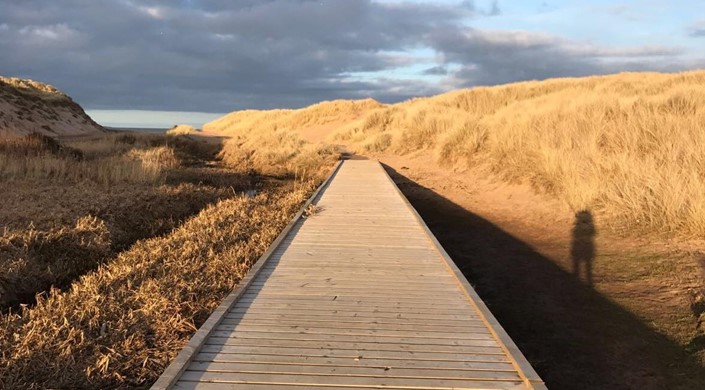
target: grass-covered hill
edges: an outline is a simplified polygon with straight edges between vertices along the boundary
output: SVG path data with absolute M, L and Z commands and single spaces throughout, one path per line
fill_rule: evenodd
M 15 78 L 0 77 L 0 138 L 22 136 L 32 133 L 39 133 L 50 137 L 64 136 L 93 135 L 106 132 L 103 128 L 92 120 L 77 103 L 68 96 L 52 86 L 34 81 Z
M 541 192 L 548 193 L 564 201 L 574 210 L 589 209 L 598 210 L 621 225 L 692 234 L 705 234 L 705 109 L 705 70 L 672 74 L 648 73 L 627 73 L 595 77 L 555 79 L 469 89 L 387 105 L 370 100 L 324 102 L 298 110 L 238 111 L 205 125 L 203 130 L 235 136 L 225 155 L 236 161 L 243 153 L 268 162 L 284 160 L 334 144 L 341 144 L 361 154 L 427 155 L 438 168 L 459 171 L 478 168 L 508 181 L 529 183 Z M 323 143 L 315 147 L 307 143 Z

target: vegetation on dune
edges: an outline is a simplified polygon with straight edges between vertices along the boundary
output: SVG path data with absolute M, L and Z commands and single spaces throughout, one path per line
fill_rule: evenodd
M 4 180 L 23 179 L 49 179 L 78 182 L 89 181 L 108 186 L 121 182 L 138 183 L 157 183 L 164 180 L 166 171 L 180 164 L 173 147 L 167 145 L 163 139 L 158 137 L 137 137 L 129 135 L 121 135 L 105 136 L 98 139 L 79 141 L 72 145 L 63 145 L 52 138 L 34 133 L 20 138 L 0 139 L 0 178 Z
M 166 233 L 210 203 L 235 196 L 235 191 L 250 190 L 250 179 L 218 169 L 197 169 L 181 166 L 191 160 L 212 157 L 214 152 L 187 140 L 171 140 L 167 147 L 163 137 L 143 137 L 126 134 L 89 140 L 72 141 L 69 146 L 48 137 L 35 135 L 0 142 L 0 160 L 11 162 L 0 167 L 0 198 L 4 200 L 0 213 L 0 309 L 34 302 L 36 294 L 54 287 L 64 289 L 80 276 L 94 269 L 114 255 L 141 239 Z M 120 165 L 132 167 L 129 171 Z
M 255 133 L 257 135 L 235 135 L 226 142 L 220 156 L 230 167 L 244 171 L 256 171 L 263 174 L 281 176 L 294 176 L 303 178 L 318 177 L 327 166 L 338 158 L 337 148 L 321 144 L 310 144 L 303 140 L 295 133 L 282 130 L 269 129 Z
M 233 141 L 231 158 L 237 162 L 240 154 L 260 156 L 263 161 L 288 160 L 298 147 L 295 134 L 326 123 L 329 127 L 328 143 L 342 143 L 361 154 L 379 153 L 432 155 L 438 166 L 449 169 L 484 169 L 508 181 L 527 182 L 539 190 L 560 198 L 576 211 L 587 208 L 601 212 L 609 220 L 625 227 L 638 227 L 691 234 L 705 234 L 705 134 L 705 70 L 675 74 L 631 73 L 594 77 L 558 79 L 461 90 L 429 98 L 420 98 L 393 105 L 383 105 L 372 101 L 326 102 L 299 110 L 243 111 L 230 114 L 206 126 L 209 130 L 238 135 L 250 132 L 263 136 L 263 143 L 292 146 L 261 151 L 246 142 Z
M 458 168 L 475 167 L 486 168 L 510 181 L 528 181 L 538 189 L 561 198 L 575 210 L 597 209 L 621 224 L 696 234 L 705 233 L 705 131 L 705 71 L 676 74 L 630 74 L 521 83 L 489 88 L 479 88 L 451 93 L 428 99 L 418 99 L 371 113 L 362 126 L 353 126 L 340 132 L 337 138 L 352 140 L 360 149 L 404 154 L 421 150 L 432 152 L 439 165 Z
M 232 137 L 225 145 L 221 155 L 224 161 L 233 167 L 248 170 L 255 170 L 264 174 L 296 176 L 305 178 L 320 176 L 322 167 L 326 167 L 339 156 L 338 148 L 328 143 L 315 143 L 304 140 L 296 130 L 321 126 L 339 126 L 341 120 L 349 120 L 364 116 L 370 110 L 384 106 L 371 99 L 356 101 L 335 101 L 319 103 L 299 110 L 281 110 L 261 111 L 251 110 L 234 112 L 219 119 L 204 125 L 204 131 L 220 133 Z
M 204 125 L 203 130 L 209 132 L 219 132 L 229 135 L 245 134 L 251 131 L 256 132 L 262 129 L 267 129 L 288 131 L 297 130 L 305 127 L 322 125 L 338 122 L 342 119 L 347 121 L 362 117 L 370 110 L 384 107 L 384 105 L 371 99 L 353 101 L 341 100 L 322 102 L 297 110 L 288 109 L 270 110 L 247 110 L 234 112 Z
M 170 129 L 166 131 L 167 136 L 168 135 L 181 135 L 198 134 L 198 130 L 189 125 L 181 124 L 180 125 L 176 125 Z
M 281 191 L 249 197 L 243 196 L 222 201 L 207 208 L 167 236 L 141 241 L 98 270 L 81 278 L 65 293 L 54 291 L 34 307 L 21 313 L 4 317 L 0 325 L 0 386 L 7 388 L 49 387 L 70 388 L 100 388 L 131 385 L 140 386 L 155 380 L 196 329 L 242 277 L 251 265 L 266 249 L 315 187 L 313 182 L 306 182 L 294 191 Z
M 51 136 L 76 135 L 96 135 L 105 134 L 106 130 L 89 118 L 81 107 L 60 91 L 53 86 L 34 81 L 0 76 L 0 137 L 19 137 L 36 132 Z

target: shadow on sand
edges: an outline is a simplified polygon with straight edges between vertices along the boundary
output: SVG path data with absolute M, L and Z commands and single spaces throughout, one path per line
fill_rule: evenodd
M 572 269 L 573 275 L 576 279 L 584 281 L 589 286 L 593 286 L 593 273 L 592 271 L 595 254 L 595 243 L 594 238 L 596 234 L 596 229 L 593 220 L 592 213 L 588 210 L 583 210 L 576 213 L 574 225 L 572 232 L 571 249 Z
M 558 267 L 554 261 L 536 252 L 528 245 L 479 216 L 468 211 L 433 191 L 414 182 L 389 167 L 384 167 L 420 214 L 446 250 L 551 389 L 688 389 L 703 388 L 705 381 L 705 369 L 680 346 L 647 326 L 644 322 L 590 287 L 591 278 L 581 282 L 578 267 L 584 267 L 594 258 L 594 226 L 577 235 L 588 240 L 588 257 L 577 257 L 575 275 Z

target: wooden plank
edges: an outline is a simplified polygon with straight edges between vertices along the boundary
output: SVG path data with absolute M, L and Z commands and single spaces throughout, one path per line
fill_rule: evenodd
M 408 307 L 424 307 L 437 305 L 441 307 L 459 305 L 463 307 L 467 306 L 467 301 L 460 299 L 450 299 L 443 301 L 424 299 L 422 300 L 408 299 L 404 297 L 388 297 L 374 296 L 362 298 L 345 295 L 338 295 L 334 302 L 349 304 L 364 304 L 377 305 L 381 304 L 398 305 Z M 238 302 L 248 303 L 257 300 L 264 302 L 310 302 L 319 303 L 330 302 L 334 296 L 307 297 L 279 295 L 273 296 L 268 296 L 261 294 L 244 294 Z M 416 301 L 419 305 L 413 305 Z
M 377 298 L 384 297 L 385 295 L 367 291 L 353 292 L 331 292 L 327 293 L 323 292 L 275 292 L 270 292 L 266 290 L 262 290 L 265 292 L 260 292 L 256 291 L 245 294 L 246 296 L 253 297 L 261 296 L 272 297 L 293 297 L 297 296 L 304 297 L 311 297 L 311 299 L 330 298 L 330 300 L 336 300 L 342 297 L 363 300 L 369 298 Z M 431 296 L 427 294 L 418 293 L 416 294 L 406 294 L 402 296 L 393 297 L 396 299 L 417 300 L 429 299 Z
M 335 349 L 323 347 L 313 348 L 284 347 L 248 345 L 215 345 L 205 344 L 200 352 L 209 353 L 225 353 L 246 354 L 304 356 L 327 357 L 340 357 L 354 359 L 378 359 L 450 361 L 454 362 L 489 361 L 508 362 L 506 355 L 499 347 L 482 347 L 474 348 L 472 352 L 441 352 L 394 350 L 340 349 Z
M 484 338 L 491 333 L 485 329 L 477 330 L 474 332 L 446 332 L 442 333 L 436 330 L 432 331 L 388 329 L 384 330 L 372 329 L 368 327 L 358 328 L 351 328 L 347 326 L 339 328 L 313 327 L 311 326 L 292 326 L 282 325 L 256 326 L 245 324 L 230 325 L 222 324 L 217 327 L 217 331 L 227 331 L 228 335 L 235 331 L 239 332 L 262 333 L 276 333 L 306 335 L 311 334 L 344 335 L 367 336 L 379 335 L 377 336 L 387 336 L 427 338 L 436 338 L 456 340 L 473 339 Z
M 260 282 L 253 282 L 252 288 L 261 290 L 264 286 L 274 289 L 322 289 L 339 288 L 345 290 L 356 290 L 354 291 L 373 289 L 377 292 L 386 292 L 385 290 L 403 293 L 407 290 L 429 292 L 443 292 L 456 293 L 460 290 L 454 286 L 451 288 L 439 288 L 429 281 L 421 280 L 410 280 L 403 282 L 382 282 L 378 283 L 362 282 L 343 280 L 317 281 L 309 281 L 293 279 L 284 279 L 273 276 L 267 280 Z
M 313 389 L 322 390 L 357 390 L 364 389 L 368 390 L 381 389 L 416 390 L 455 390 L 459 388 L 427 387 L 404 386 L 382 385 L 355 385 L 351 384 L 341 385 L 333 385 L 314 383 L 273 383 L 269 382 L 259 383 L 229 383 L 207 382 L 196 382 L 182 381 L 177 384 L 175 388 L 185 390 L 221 390 L 225 389 L 230 390 L 259 390 L 263 389 L 292 390 Z M 521 385 L 500 388 L 507 389 L 511 390 L 518 389 L 526 389 Z
M 374 288 L 373 292 L 382 293 L 387 293 L 391 296 L 398 295 L 403 295 L 407 290 L 415 291 L 446 293 L 451 296 L 460 292 L 458 286 L 453 284 L 447 285 L 440 285 L 436 282 L 432 281 L 433 277 L 426 276 L 413 278 L 405 282 L 393 282 L 386 283 L 382 281 L 375 283 L 367 281 L 337 281 L 332 277 L 328 277 L 329 280 L 319 281 L 287 280 L 287 276 L 280 274 L 275 271 L 267 279 L 254 282 L 251 287 L 256 290 L 266 286 L 271 290 L 314 288 L 322 289 L 331 288 L 338 288 L 355 292 L 359 292 L 368 288 Z
M 264 293 L 252 294 L 247 296 L 248 301 L 242 303 L 243 307 L 260 299 L 260 302 L 274 303 L 274 302 L 299 304 L 308 303 L 317 303 L 321 306 L 334 305 L 339 302 L 342 306 L 347 305 L 354 307 L 358 307 L 362 305 L 395 307 L 393 306 L 406 307 L 415 307 L 408 304 L 415 298 L 422 299 L 415 295 L 406 299 L 401 299 L 395 296 L 394 301 L 384 302 L 384 295 L 355 295 L 340 293 L 324 293 L 320 294 L 312 293 L 282 293 L 278 294 Z M 441 307 L 452 307 L 467 308 L 462 301 L 450 301 L 446 304 L 438 306 Z M 429 297 L 424 297 L 417 308 L 433 307 L 433 302 L 427 299 Z M 353 303 L 359 303 L 360 305 L 354 306 Z
M 455 307 L 436 307 L 420 308 L 404 307 L 392 305 L 383 306 L 379 305 L 357 305 L 355 306 L 343 304 L 337 305 L 334 300 L 323 303 L 318 303 L 279 304 L 255 302 L 238 305 L 230 311 L 236 313 L 259 312 L 263 311 L 268 312 L 275 311 L 285 313 L 300 311 L 307 313 L 316 313 L 319 311 L 335 311 L 336 313 L 378 313 L 401 314 L 435 315 L 451 315 L 456 316 L 465 314 L 469 317 L 474 317 L 478 314 L 470 308 L 461 306 Z
M 381 341 L 375 342 L 367 342 L 363 341 L 357 342 L 296 339 L 272 339 L 240 338 L 223 338 L 211 336 L 205 341 L 206 345 L 239 346 L 265 346 L 285 348 L 324 348 L 346 350 L 389 351 L 402 351 L 425 352 L 443 353 L 454 354 L 454 353 L 469 354 L 479 351 L 488 351 L 492 350 L 502 352 L 501 348 L 491 341 L 476 340 L 473 345 L 465 345 L 461 346 L 442 344 L 430 344 L 410 343 L 388 342 Z
M 372 343 L 416 345 L 457 346 L 492 346 L 494 340 L 492 334 L 474 334 L 473 337 L 453 338 L 397 335 L 385 333 L 363 335 L 340 332 L 335 333 L 321 332 L 269 332 L 263 331 L 257 332 L 241 330 L 236 333 L 228 330 L 216 330 L 211 333 L 211 338 L 225 339 L 270 340 L 283 340 L 306 341 Z
M 194 382 L 192 382 L 183 380 L 174 385 L 173 389 L 184 390 L 265 390 L 273 388 L 271 383 L 245 383 L 236 385 L 229 383 Z M 368 387 L 364 386 L 360 387 L 326 385 L 294 384 L 278 384 L 275 389 L 282 390 L 302 390 L 306 388 L 314 387 L 319 390 L 340 390 L 363 389 L 380 389 L 380 387 Z
M 376 302 L 362 301 L 341 301 L 328 299 L 324 300 L 263 300 L 253 300 L 245 302 L 239 301 L 236 307 L 245 308 L 267 307 L 268 308 L 300 308 L 304 309 L 313 308 L 319 308 L 325 306 L 339 310 L 349 310 L 384 311 L 393 310 L 396 312 L 412 311 L 427 312 L 461 312 L 464 310 L 472 310 L 467 305 L 457 304 L 433 306 L 432 304 L 415 306 L 402 304 L 398 304 L 381 301 Z
M 345 295 L 353 295 L 363 291 L 369 291 L 369 289 L 355 288 L 340 286 L 326 286 L 322 287 L 298 286 L 283 287 L 266 285 L 268 286 L 253 287 L 253 291 L 266 291 L 268 295 L 303 295 L 315 297 L 331 297 L 331 299 L 311 299 L 312 302 L 330 302 L 335 303 L 340 296 Z M 378 287 L 376 290 L 382 295 L 396 291 L 407 296 L 431 296 L 443 294 L 457 294 L 461 292 L 456 289 L 437 289 L 431 290 L 398 288 L 400 289 Z M 464 306 L 459 305 L 458 307 L 471 308 L 468 304 Z M 459 303 L 463 301 L 456 301 Z
M 193 371 L 187 370 L 182 374 L 182 379 L 188 381 L 200 381 L 235 384 L 244 383 L 264 383 L 273 385 L 299 383 L 311 384 L 322 383 L 329 385 L 344 385 L 348 384 L 368 386 L 373 385 L 402 386 L 414 386 L 414 388 L 433 389 L 441 388 L 450 389 L 461 387 L 479 389 L 504 389 L 508 386 L 516 386 L 521 384 L 521 380 L 511 381 L 507 380 L 501 381 L 483 380 L 443 379 L 430 379 L 416 378 L 412 380 L 407 378 L 341 375 L 307 375 L 303 374 L 299 375 L 293 374 L 269 372 L 257 373 L 226 373 Z
M 360 330 L 375 331 L 382 331 L 386 330 L 430 332 L 441 334 L 452 333 L 450 334 L 478 333 L 489 332 L 481 321 L 477 321 L 473 323 L 468 322 L 462 325 L 434 324 L 421 323 L 421 324 L 393 322 L 389 323 L 374 321 L 357 322 L 345 321 L 340 321 L 333 319 L 322 321 L 289 319 L 291 320 L 277 319 L 266 319 L 253 317 L 251 318 L 232 320 L 224 319 L 219 326 L 225 329 L 237 326 L 244 326 L 268 328 L 268 327 L 303 328 L 344 329 L 352 331 Z
M 292 355 L 266 355 L 244 354 L 212 353 L 201 352 L 192 360 L 196 362 L 226 362 L 235 363 L 244 362 L 292 364 L 329 365 L 340 367 L 350 366 L 357 367 L 391 367 L 414 368 L 442 370 L 481 370 L 514 371 L 512 363 L 499 361 L 457 361 L 394 359 L 390 358 L 380 359 L 370 358 Z
M 195 362 L 189 366 L 189 370 L 207 372 L 238 373 L 266 373 L 273 372 L 291 374 L 308 374 L 349 375 L 382 377 L 434 379 L 507 380 L 516 381 L 520 379 L 516 371 L 512 369 L 506 370 L 474 370 L 470 369 L 462 370 L 442 370 L 431 368 L 412 368 L 385 366 L 379 366 L 375 367 L 347 365 L 343 366 L 329 365 L 297 364 L 285 364 L 273 362 Z
M 430 318 L 410 318 L 400 315 L 392 317 L 364 316 L 337 316 L 332 316 L 329 314 L 316 315 L 310 314 L 302 314 L 298 315 L 277 313 L 276 314 L 260 313 L 230 313 L 222 320 L 236 320 L 253 318 L 283 320 L 290 319 L 304 322 L 313 321 L 334 321 L 370 323 L 414 324 L 432 324 L 453 326 L 451 325 L 461 326 L 465 324 L 483 324 L 483 321 L 479 318 L 448 319 Z
M 368 310 L 364 308 L 357 310 L 340 310 L 333 307 L 315 307 L 303 309 L 291 308 L 283 308 L 269 309 L 266 307 L 258 307 L 250 308 L 236 306 L 230 309 L 229 313 L 233 314 L 242 313 L 282 314 L 285 315 L 290 314 L 309 315 L 307 314 L 326 315 L 337 317 L 346 317 L 350 316 L 355 317 L 394 318 L 425 319 L 444 319 L 461 320 L 478 316 L 471 309 L 466 312 L 453 313 L 429 312 L 418 311 L 402 312 L 393 311 L 391 312 Z

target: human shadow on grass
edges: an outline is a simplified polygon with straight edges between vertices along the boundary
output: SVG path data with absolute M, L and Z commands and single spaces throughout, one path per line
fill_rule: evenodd
M 589 286 L 593 286 L 593 263 L 595 255 L 595 243 L 594 239 L 596 232 L 592 214 L 589 210 L 582 210 L 576 213 L 575 218 L 574 226 L 572 230 L 571 247 L 572 271 L 574 277 L 585 282 Z
M 705 368 L 682 347 L 649 327 L 644 321 L 585 284 L 577 277 L 559 267 L 556 262 L 534 250 L 528 245 L 490 222 L 456 204 L 430 189 L 416 183 L 386 165 L 386 169 L 502 325 L 551 389 L 700 389 L 705 381 Z

